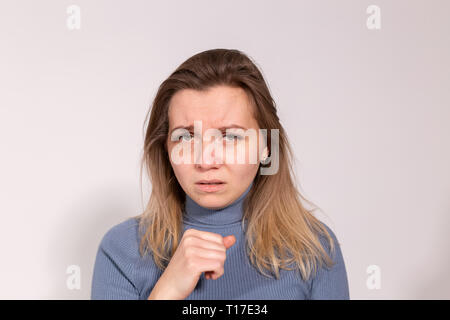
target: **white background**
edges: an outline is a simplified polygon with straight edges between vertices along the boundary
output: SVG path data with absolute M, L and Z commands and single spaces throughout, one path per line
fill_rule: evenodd
M 266 78 L 296 156 L 295 167 L 303 195 L 323 209 L 319 216 L 337 235 L 345 260 L 352 299 L 450 299 L 450 241 L 448 233 L 450 226 L 450 22 L 448 1 L 193 1 L 30 1 L 2 1 L 0 5 L 0 258 L 0 299 L 89 299 L 93 265 L 100 240 L 107 230 L 124 219 L 141 213 L 150 189 L 144 178 L 142 198 L 140 193 L 139 163 L 143 142 L 144 118 L 159 85 L 177 66 L 195 53 L 214 48 L 240 49 L 255 60 Z M 66 8 L 73 3 L 81 8 L 81 30 L 68 30 Z M 369 30 L 366 25 L 368 6 L 373 4 L 381 8 L 381 30 Z M 81 269 L 81 290 L 68 290 L 66 268 L 77 264 Z M 381 271 L 381 289 L 371 289 L 366 286 L 369 265 L 378 265 Z

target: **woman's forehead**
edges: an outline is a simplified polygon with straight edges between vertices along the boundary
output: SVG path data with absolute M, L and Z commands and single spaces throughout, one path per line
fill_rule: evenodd
M 223 88 L 218 89 L 211 89 L 207 92 L 203 92 L 192 90 L 182 90 L 173 96 L 169 109 L 169 120 L 171 127 L 175 127 L 182 126 L 186 127 L 194 124 L 194 121 L 201 121 L 204 126 L 217 128 L 234 124 L 244 127 L 252 127 L 255 123 L 247 97 L 244 91 L 232 91 L 237 88 Z

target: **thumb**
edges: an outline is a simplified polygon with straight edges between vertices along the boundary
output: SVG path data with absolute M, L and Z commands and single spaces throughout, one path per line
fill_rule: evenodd
M 224 244 L 226 248 L 227 249 L 233 245 L 235 244 L 236 240 L 236 239 L 234 235 L 229 235 L 223 238 L 223 240 Z

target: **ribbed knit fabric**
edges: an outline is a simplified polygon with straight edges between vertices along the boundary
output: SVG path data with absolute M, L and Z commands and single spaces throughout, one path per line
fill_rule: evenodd
M 184 216 L 184 231 L 189 228 L 217 233 L 223 236 L 233 235 L 237 238 L 235 244 L 227 250 L 224 268 L 224 274 L 216 280 L 205 278 L 203 272 L 196 287 L 186 300 L 198 299 L 203 300 L 267 299 L 286 300 L 321 299 L 325 300 L 338 299 L 349 299 L 349 290 L 346 269 L 341 250 L 335 235 L 328 226 L 324 225 L 335 241 L 335 254 L 330 256 L 335 263 L 331 268 L 322 267 L 315 277 L 306 281 L 302 280 L 298 270 L 288 270 L 280 269 L 280 279 L 266 277 L 253 266 L 246 254 L 244 233 L 241 226 L 243 201 L 253 185 L 253 182 L 240 197 L 231 204 L 218 210 L 212 210 L 199 205 L 187 195 Z M 147 299 L 162 273 L 155 263 L 150 255 L 140 256 L 139 251 L 138 220 L 134 218 L 130 218 L 125 221 L 111 228 L 102 239 L 97 252 L 92 280 L 91 299 Z M 330 255 L 329 248 L 324 238 L 320 238 L 322 243 Z

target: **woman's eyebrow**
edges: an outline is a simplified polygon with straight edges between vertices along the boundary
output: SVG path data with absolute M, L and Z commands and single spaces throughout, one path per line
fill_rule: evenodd
M 221 131 L 232 128 L 239 128 L 245 130 L 247 130 L 248 129 L 244 127 L 236 124 L 231 124 L 227 126 L 223 126 L 219 128 L 216 128 Z M 176 127 L 170 131 L 172 132 L 178 129 L 185 129 L 189 131 L 193 130 L 194 128 L 193 124 L 188 126 L 180 126 Z

